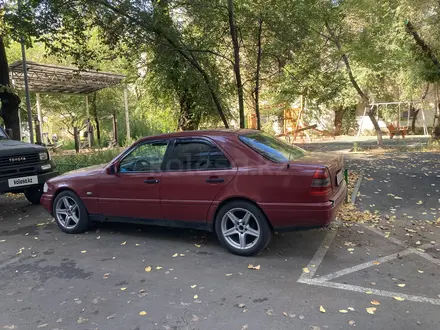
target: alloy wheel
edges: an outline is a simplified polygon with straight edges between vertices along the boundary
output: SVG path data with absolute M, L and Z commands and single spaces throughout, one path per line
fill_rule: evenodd
M 66 196 L 59 199 L 56 205 L 55 214 L 56 212 L 56 217 L 60 225 L 67 229 L 71 229 L 75 228 L 78 223 L 80 219 L 80 212 L 79 207 L 76 201 L 72 197 Z
M 246 250 L 252 248 L 259 240 L 261 233 L 260 226 L 254 214 L 243 208 L 233 208 L 224 215 L 221 221 L 221 233 L 228 244 L 235 248 L 242 250 Z

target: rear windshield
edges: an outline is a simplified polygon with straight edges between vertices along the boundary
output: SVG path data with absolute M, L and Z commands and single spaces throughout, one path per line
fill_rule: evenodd
M 293 145 L 288 144 L 276 138 L 264 133 L 251 133 L 253 134 L 242 135 L 238 138 L 247 145 L 265 157 L 272 161 L 279 163 L 287 162 L 290 160 L 292 160 L 301 158 L 308 153 L 301 148 Z

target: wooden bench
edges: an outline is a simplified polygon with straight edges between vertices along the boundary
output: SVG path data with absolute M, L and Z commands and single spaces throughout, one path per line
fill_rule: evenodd
M 396 135 L 401 135 L 403 139 L 407 135 L 408 127 L 396 127 L 391 123 L 387 125 L 387 127 L 389 131 L 390 139 L 394 139 L 392 138 Z

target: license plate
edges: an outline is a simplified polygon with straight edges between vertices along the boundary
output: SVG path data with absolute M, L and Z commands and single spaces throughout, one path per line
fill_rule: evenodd
M 34 175 L 36 176 L 30 176 L 18 178 L 10 179 L 9 178 L 8 183 L 10 188 L 15 187 L 31 185 L 38 184 L 38 176 Z
M 339 184 L 343 181 L 344 177 L 343 171 L 342 170 L 338 172 L 337 175 L 337 185 L 341 185 Z

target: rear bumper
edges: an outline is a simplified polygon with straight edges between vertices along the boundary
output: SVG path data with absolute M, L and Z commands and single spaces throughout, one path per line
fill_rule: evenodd
M 11 178 L 3 178 L 5 179 L 0 179 L 0 192 L 21 192 L 28 188 L 36 187 L 35 183 L 34 185 L 22 186 L 10 188 L 7 180 Z M 39 185 L 43 185 L 46 181 L 58 175 L 60 173 L 57 171 L 52 171 L 48 172 L 39 174 L 30 174 L 33 175 L 37 175 L 38 177 L 38 183 Z M 28 174 L 24 176 L 31 176 Z
M 317 228 L 324 227 L 331 223 L 336 217 L 340 208 L 344 202 L 346 194 L 347 188 L 345 181 L 335 196 L 333 196 L 333 199 L 322 203 L 308 203 L 286 204 L 262 204 L 260 205 L 266 214 L 275 231 L 289 231 L 298 229 Z

